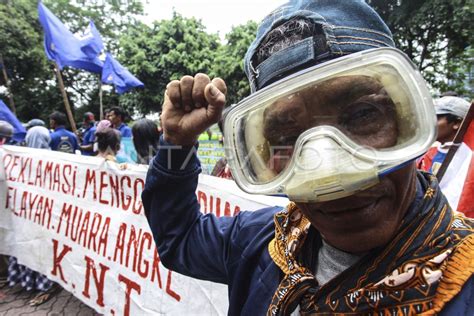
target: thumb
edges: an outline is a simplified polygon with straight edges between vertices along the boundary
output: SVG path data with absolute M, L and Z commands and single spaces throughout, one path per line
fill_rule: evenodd
M 207 118 L 213 122 L 217 122 L 219 120 L 226 101 L 226 97 L 225 93 L 226 89 L 225 84 L 222 80 L 220 81 L 224 84 L 218 88 L 214 81 L 208 84 L 205 89 L 204 94 L 206 99 L 208 103 L 207 112 Z

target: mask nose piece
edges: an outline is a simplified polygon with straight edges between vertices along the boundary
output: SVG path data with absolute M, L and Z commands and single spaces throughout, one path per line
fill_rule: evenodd
M 303 144 L 300 152 L 296 154 L 293 171 L 292 175 L 286 187 L 287 194 L 293 201 L 302 202 L 312 202 L 330 200 L 351 195 L 358 191 L 365 189 L 377 183 L 378 179 L 377 170 L 374 164 L 357 158 L 345 149 L 334 139 L 329 135 L 316 135 Z

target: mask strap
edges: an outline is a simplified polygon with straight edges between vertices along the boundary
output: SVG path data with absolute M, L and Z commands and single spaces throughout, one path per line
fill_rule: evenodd
M 419 158 L 425 154 L 421 154 L 423 155 L 418 156 L 403 163 L 393 167 L 389 169 L 388 169 L 380 174 L 379 173 L 379 178 L 381 178 L 387 175 L 404 167 L 408 165 L 414 161 L 415 161 Z

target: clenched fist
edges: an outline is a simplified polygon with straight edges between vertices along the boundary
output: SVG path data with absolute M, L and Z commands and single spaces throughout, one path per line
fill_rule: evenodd
M 211 81 L 207 75 L 199 73 L 193 77 L 189 76 L 185 76 L 178 80 L 171 81 L 168 85 L 165 94 L 163 107 L 161 117 L 163 127 L 164 139 L 167 141 L 176 145 L 189 146 L 194 144 L 197 140 L 200 134 L 210 127 L 213 124 L 218 122 L 225 104 L 227 88 L 225 83 L 221 78 L 216 78 Z

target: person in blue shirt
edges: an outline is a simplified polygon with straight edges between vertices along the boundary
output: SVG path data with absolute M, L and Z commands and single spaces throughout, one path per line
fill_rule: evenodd
M 70 153 L 74 154 L 79 148 L 78 141 L 76 135 L 70 131 L 69 131 L 64 127 L 67 121 L 66 114 L 56 111 L 49 116 L 50 123 L 50 127 L 53 131 L 51 134 L 51 140 L 50 144 L 51 150 L 63 152 Z
M 126 113 L 122 108 L 118 107 L 112 107 L 109 111 L 107 119 L 112 123 L 112 126 L 120 132 L 122 138 L 126 137 L 127 138 L 131 138 L 132 136 L 132 131 L 130 127 L 129 127 L 124 123 L 126 118 Z
M 93 145 L 95 141 L 96 124 L 94 116 L 94 114 L 90 112 L 86 112 L 84 115 L 84 119 L 83 123 L 84 131 L 82 137 L 82 142 L 80 146 L 81 152 L 84 155 L 90 156 L 94 154 L 93 149 Z
M 474 315 L 474 221 L 452 211 L 433 175 L 416 171 L 415 159 L 428 149 L 436 136 L 433 104 L 426 84 L 416 68 L 401 51 L 395 49 L 391 32 L 376 12 L 364 0 L 302 0 L 288 2 L 275 10 L 263 20 L 245 57 L 244 66 L 252 91 L 251 95 L 231 109 L 225 120 L 226 153 L 235 182 L 249 194 L 287 195 L 291 202 L 286 208 L 270 207 L 252 212 L 242 211 L 232 217 L 201 214 L 196 192 L 201 167 L 196 154 L 199 135 L 219 120 L 226 100 L 226 85 L 222 79 L 200 74 L 170 81 L 164 94 L 162 118 L 164 133 L 156 156 L 150 165 L 142 198 L 145 212 L 163 265 L 176 272 L 196 278 L 227 284 L 230 315 Z

